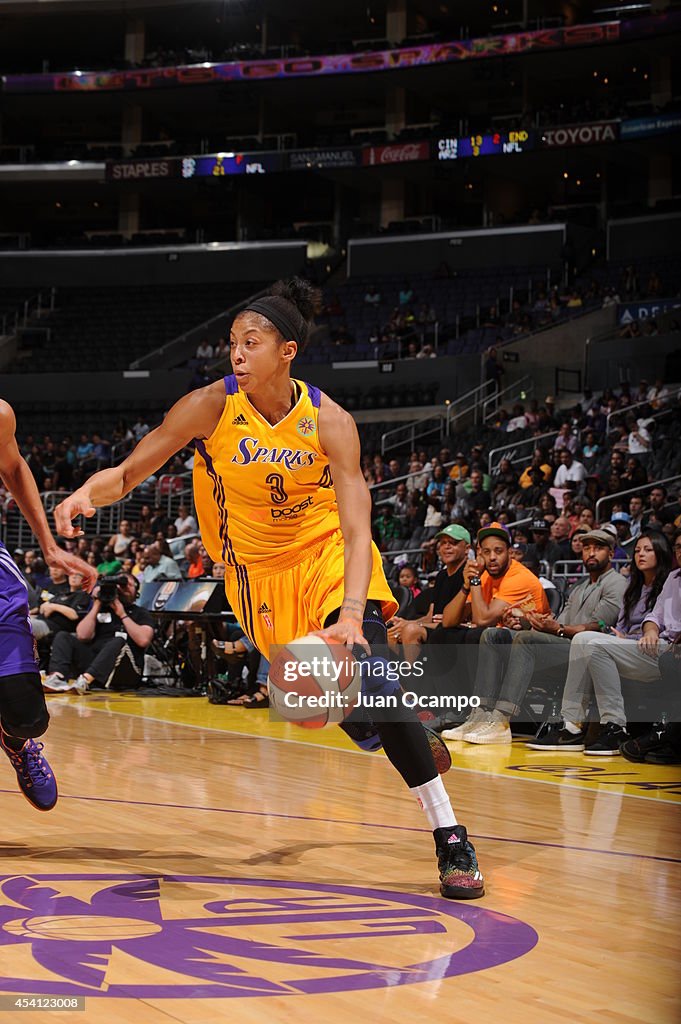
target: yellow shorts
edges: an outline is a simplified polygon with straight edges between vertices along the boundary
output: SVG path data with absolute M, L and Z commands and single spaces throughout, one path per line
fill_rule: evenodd
M 262 566 L 226 568 L 225 587 L 228 600 L 242 628 L 262 654 L 269 659 L 270 645 L 283 644 L 322 628 L 325 618 L 341 605 L 344 593 L 344 545 L 342 533 L 338 530 L 325 539 L 321 544 L 304 552 L 294 552 L 287 558 Z M 372 542 L 372 571 L 367 598 L 381 603 L 384 619 L 388 620 L 396 612 L 398 605 L 386 580 L 379 551 Z

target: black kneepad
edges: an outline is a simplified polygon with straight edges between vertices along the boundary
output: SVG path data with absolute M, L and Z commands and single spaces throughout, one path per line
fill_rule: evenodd
M 21 738 L 34 738 L 41 735 L 47 730 L 49 719 L 39 672 L 17 674 L 0 678 L 0 716 L 4 730 L 11 735 Z

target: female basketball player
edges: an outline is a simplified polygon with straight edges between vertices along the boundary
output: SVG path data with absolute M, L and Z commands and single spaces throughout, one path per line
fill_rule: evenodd
M 291 363 L 305 346 L 313 310 L 313 294 L 309 283 L 296 279 L 276 284 L 269 295 L 251 302 L 233 321 L 230 346 L 233 374 L 187 395 L 175 404 L 159 427 L 145 436 L 123 464 L 97 473 L 55 510 L 58 533 L 71 539 L 81 534 L 71 520 L 122 498 L 192 440 L 195 444 L 194 490 L 203 543 L 214 560 L 224 562 L 226 594 L 246 633 L 266 658 L 272 644 L 282 644 L 316 630 L 359 651 L 387 642 L 384 622 L 397 608 L 383 573 L 380 555 L 370 537 L 370 496 L 360 469 L 360 444 L 353 418 L 314 386 L 290 378 Z M 475 898 L 484 894 L 483 880 L 464 826 L 458 825 L 435 765 L 428 738 L 414 712 L 401 707 L 381 721 L 345 724 L 346 732 L 367 750 L 381 746 L 425 811 L 434 834 L 443 895 L 452 898 Z
M 57 785 L 52 771 L 43 753 L 43 744 L 33 740 L 47 731 L 49 718 L 43 693 L 34 639 L 30 624 L 27 584 L 6 548 L 0 542 L 0 745 L 15 768 L 20 789 L 33 806 L 42 811 L 49 811 L 57 802 Z M 33 475 L 18 449 L 15 437 L 15 416 L 9 404 L 0 399 L 0 478 L 11 494 L 35 535 L 48 565 L 61 568 L 68 574 L 82 574 L 87 589 L 91 589 L 96 579 L 96 571 L 77 558 L 61 550 L 52 537 Z

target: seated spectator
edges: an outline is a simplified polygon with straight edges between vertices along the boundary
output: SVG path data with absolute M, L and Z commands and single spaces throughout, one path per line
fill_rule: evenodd
M 407 282 L 405 282 L 400 289 L 398 299 L 400 307 L 410 306 L 414 298 L 414 293 L 411 285 Z
M 160 545 L 156 542 L 144 548 L 144 557 L 146 565 L 142 574 L 142 582 L 147 583 L 162 580 L 180 580 L 182 576 L 179 566 L 172 557 L 162 553 Z
M 398 580 L 399 584 L 409 590 L 414 598 L 420 595 L 422 591 L 418 583 L 418 577 L 415 568 L 411 565 L 406 564 L 400 570 Z
M 540 562 L 544 562 L 549 565 L 553 565 L 557 561 L 567 557 L 563 549 L 556 541 L 551 538 L 551 525 L 545 520 L 540 518 L 533 521 L 531 525 L 532 542 L 528 547 L 528 553 Z
M 648 503 L 649 507 L 644 517 L 645 525 L 648 525 L 652 519 L 662 524 L 673 523 L 680 512 L 679 506 L 678 502 L 674 503 L 670 503 L 668 492 L 664 485 L 658 484 L 651 489 L 648 496 Z
M 601 628 L 597 631 L 584 631 L 575 636 L 570 646 L 568 670 L 561 707 L 561 723 L 546 724 L 529 746 L 533 749 L 579 751 L 595 755 L 619 755 L 621 743 L 628 739 L 627 724 L 618 671 L 619 662 L 606 654 L 615 646 L 618 653 L 627 647 L 636 650 L 638 645 L 630 642 L 641 638 L 644 620 L 654 609 L 671 569 L 672 553 L 665 538 L 655 530 L 643 534 L 636 543 L 629 582 L 623 596 L 621 609 L 614 629 Z M 600 727 L 597 735 L 587 743 L 586 732 L 589 709 L 593 697 L 597 703 Z
M 480 655 L 476 677 L 475 694 L 480 697 L 481 704 L 474 714 L 448 738 L 461 739 L 473 743 L 511 743 L 510 718 L 519 712 L 538 660 L 543 671 L 564 665 L 567 671 L 570 642 L 579 633 L 599 629 L 602 621 L 608 626 L 614 625 L 618 618 L 626 582 L 612 567 L 613 539 L 608 533 L 597 530 L 582 537 L 582 556 L 588 575 L 573 588 L 564 609 L 557 619 L 548 612 L 527 611 L 520 606 L 520 619 L 506 613 L 502 624 L 505 628 L 485 630 L 480 641 Z
M 425 612 L 413 621 L 395 616 L 388 624 L 388 640 L 390 644 L 402 644 L 405 658 L 413 664 L 418 658 L 422 644 L 430 641 L 432 632 L 442 627 L 443 610 L 460 591 L 463 585 L 464 569 L 471 542 L 470 532 L 459 524 L 448 524 L 436 537 L 438 555 L 443 565 L 436 578 L 432 591 L 425 591 L 420 598 L 430 597 L 430 602 Z
M 524 407 L 522 404 L 518 403 L 513 406 L 511 418 L 509 420 L 506 426 L 506 431 L 508 434 L 517 430 L 522 430 L 526 429 L 528 425 Z
M 558 511 L 555 498 L 549 493 L 544 493 L 541 497 L 539 503 L 539 518 L 543 518 L 548 522 L 549 528 L 558 516 Z
M 84 461 L 91 456 L 94 450 L 94 445 L 85 432 L 81 435 L 81 439 L 76 449 L 76 456 L 79 462 Z
M 402 547 L 403 535 L 403 526 L 395 516 L 391 505 L 387 504 L 382 506 L 380 515 L 376 517 L 373 523 L 373 529 L 377 545 L 380 551 L 398 551 Z
M 655 422 L 645 416 L 638 419 L 631 417 L 627 418 L 628 436 L 628 451 L 630 455 L 637 456 L 640 463 L 644 464 L 651 452 L 652 448 L 652 437 L 649 429 L 650 423 Z
M 553 469 L 549 462 L 545 452 L 540 448 L 535 449 L 530 463 L 523 472 L 519 479 L 519 486 L 522 488 L 527 488 L 533 485 L 532 471 L 538 467 L 541 471 L 544 482 L 550 482 L 553 474 Z
M 382 300 L 381 294 L 378 290 L 375 285 L 370 285 L 367 290 L 364 296 L 364 304 L 371 306 L 376 306 L 380 304 Z
M 207 337 L 202 337 L 196 350 L 196 358 L 201 362 L 205 362 L 211 360 L 214 352 L 213 347 L 209 342 Z
M 564 422 L 561 426 L 558 435 L 554 441 L 554 451 L 557 452 L 567 449 L 574 455 L 577 450 L 577 439 L 573 433 L 569 422 Z
M 570 545 L 570 537 L 572 529 L 569 519 L 563 515 L 556 518 L 550 528 L 550 535 L 552 542 L 556 544 L 560 551 L 562 558 L 568 557 Z
M 395 488 L 395 492 L 387 501 L 391 504 L 395 517 L 401 525 L 402 531 L 402 536 L 406 535 L 407 516 L 408 512 L 409 496 L 405 482 L 399 482 Z
M 142 414 L 140 414 L 132 428 L 132 431 L 135 441 L 138 442 L 150 431 L 150 427 L 146 417 Z
M 186 545 L 184 551 L 185 559 L 187 564 L 185 571 L 187 578 L 192 579 L 199 578 L 204 575 L 203 565 L 201 557 L 201 545 L 195 541 Z
M 600 450 L 600 446 L 596 441 L 594 431 L 588 431 L 585 436 L 585 440 L 581 450 L 582 460 L 587 470 L 590 470 L 593 466 Z
M 570 542 L 570 549 L 567 557 L 565 561 L 572 563 L 569 567 L 569 574 L 564 581 L 568 586 L 572 586 L 579 581 L 584 574 L 585 570 L 582 555 L 582 540 L 584 535 L 593 531 L 593 527 L 588 528 L 584 527 L 578 527 L 572 535 Z
M 139 683 L 143 671 L 144 653 L 153 639 L 154 621 L 151 613 L 135 604 L 138 584 L 132 577 L 125 577 L 126 583 L 117 587 L 117 598 L 110 604 L 103 604 L 99 596 L 100 587 L 94 589 L 92 607 L 77 625 L 75 633 L 60 632 L 55 636 L 50 657 L 49 673 L 42 687 L 48 692 L 62 692 L 72 689 L 84 694 L 95 682 L 102 687 L 116 689 L 116 685 Z M 70 681 L 73 673 L 78 673 L 74 683 Z
M 510 459 L 502 458 L 497 469 L 492 475 L 492 499 L 495 506 L 503 508 L 509 504 L 518 487 L 518 475 L 514 472 Z
M 36 640 L 52 637 L 62 631 L 73 633 L 78 623 L 89 609 L 90 603 L 90 597 L 82 588 L 84 576 L 80 573 L 71 573 L 68 578 L 68 587 L 66 591 L 61 590 L 58 594 L 43 602 L 38 607 L 36 615 L 31 615 L 31 627 Z
M 206 361 L 197 362 L 190 379 L 188 389 L 193 390 L 206 386 L 212 382 Z
M 177 531 L 177 536 L 183 536 L 187 534 L 198 532 L 198 526 L 196 518 L 190 514 L 186 505 L 181 504 L 178 509 L 178 515 L 174 522 L 174 525 Z
M 122 562 L 114 553 L 112 546 L 108 545 L 104 550 L 101 557 L 101 561 L 96 566 L 98 574 L 103 576 L 116 574 L 121 570 Z
M 491 503 L 491 498 L 489 490 L 484 488 L 484 477 L 483 472 L 479 469 L 474 469 L 470 475 L 470 489 L 466 488 L 461 498 L 465 511 L 465 518 L 475 518 L 476 514 L 489 510 Z
M 421 359 L 432 358 L 436 358 L 437 354 L 431 344 L 428 343 L 423 345 L 421 349 L 417 353 L 416 358 Z
M 596 527 L 595 515 L 593 510 L 589 505 L 585 505 L 580 512 L 577 527 L 577 529 L 584 528 L 591 530 Z
M 531 485 L 523 491 L 522 490 L 513 498 L 513 505 L 517 511 L 519 498 L 526 509 L 539 511 L 542 500 L 547 493 L 549 485 L 545 480 L 541 467 L 535 466 L 530 471 Z
M 464 581 L 460 592 L 445 607 L 442 618 L 443 626 L 449 628 L 460 625 L 468 616 L 477 627 L 496 626 L 508 610 L 514 608 L 532 609 L 539 613 L 548 613 L 548 606 L 543 588 L 536 577 L 517 560 L 512 557 L 511 542 L 509 535 L 497 522 L 478 531 L 477 539 L 479 552 L 478 559 L 468 562 L 464 568 Z
M 422 325 L 427 325 L 435 323 L 438 320 L 436 311 L 434 307 L 423 302 L 419 309 L 416 318 L 417 322 Z
M 464 452 L 460 451 L 456 454 L 454 466 L 453 464 L 449 471 L 449 475 L 452 480 L 458 481 L 462 481 L 468 477 L 469 471 L 468 461 Z
M 639 495 L 632 495 L 629 501 L 628 512 L 629 510 L 631 536 L 635 539 L 639 536 L 643 528 L 643 498 Z
M 571 451 L 567 448 L 563 448 L 560 452 L 560 464 L 557 470 L 554 479 L 554 487 L 559 488 L 566 488 L 569 484 L 573 483 L 579 487 L 586 478 L 587 474 L 586 470 L 583 464 L 575 460 Z
M 126 518 L 119 523 L 119 532 L 113 535 L 109 542 L 109 546 L 113 551 L 114 556 L 118 559 L 125 558 L 128 554 L 130 546 L 134 538 L 132 534 L 129 521 Z
M 656 379 L 655 384 L 650 387 L 646 395 L 646 399 L 653 410 L 658 411 L 664 408 L 669 402 L 671 394 L 668 387 L 664 384 L 662 379 Z
M 633 539 L 631 536 L 630 524 L 631 520 L 629 514 L 623 511 L 618 511 L 611 515 L 610 523 L 615 526 L 617 537 L 617 546 L 621 547 L 623 551 L 627 552 L 627 545 L 633 545 Z
M 102 463 L 108 461 L 110 452 L 110 444 L 108 440 L 104 439 L 98 434 L 94 433 L 92 436 L 93 446 L 92 456 L 96 459 L 98 463 Z

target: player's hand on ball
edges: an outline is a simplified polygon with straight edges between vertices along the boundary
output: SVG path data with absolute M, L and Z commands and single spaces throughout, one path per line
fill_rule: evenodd
M 322 630 L 318 631 L 314 634 L 328 640 L 332 640 L 345 645 L 350 649 L 355 645 L 359 645 L 369 654 L 371 653 L 369 645 L 363 634 L 361 623 L 357 621 L 349 619 L 340 619 L 338 622 Z
M 60 536 L 70 539 L 74 539 L 84 535 L 83 531 L 78 529 L 72 522 L 79 514 L 91 519 L 97 511 L 88 498 L 75 492 L 58 505 L 55 509 L 54 515 L 57 532 Z

